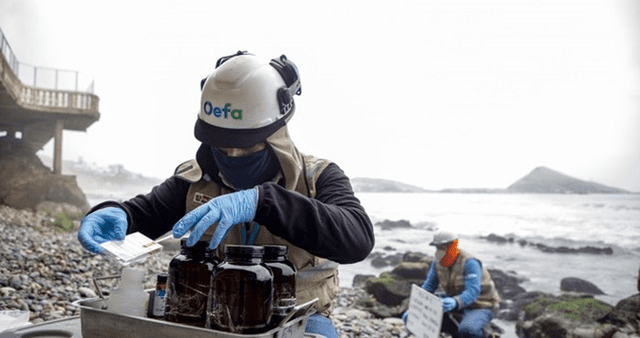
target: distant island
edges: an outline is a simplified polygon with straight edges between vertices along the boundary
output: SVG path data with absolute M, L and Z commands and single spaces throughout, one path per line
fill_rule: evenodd
M 542 166 L 536 168 L 528 174 L 504 189 L 478 188 L 450 188 L 439 190 L 429 190 L 416 186 L 400 182 L 385 179 L 365 178 L 353 178 L 351 182 L 355 192 L 374 192 L 409 193 L 440 192 L 438 193 L 542 193 L 565 194 L 628 194 L 631 192 L 621 189 L 607 186 L 599 183 L 586 181 L 575 178 L 551 169 Z
M 355 192 L 382 192 L 405 193 L 437 192 L 424 189 L 420 187 L 391 180 L 371 178 L 354 178 L 350 180 L 352 187 Z
M 594 182 L 580 180 L 545 167 L 537 167 L 530 173 L 514 183 L 507 188 L 507 192 L 522 193 L 560 193 L 565 194 L 569 193 L 576 194 L 587 194 L 591 193 L 598 194 L 627 194 L 631 192 L 621 189 L 607 186 Z

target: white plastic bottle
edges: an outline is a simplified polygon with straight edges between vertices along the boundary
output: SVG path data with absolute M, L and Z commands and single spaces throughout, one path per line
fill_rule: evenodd
M 108 302 L 108 306 L 107 311 L 119 314 L 141 317 L 145 317 L 147 310 L 148 301 L 149 297 L 148 293 L 144 291 L 142 284 L 144 278 L 145 272 L 142 270 L 131 268 L 123 268 L 121 275 L 121 280 L 119 286 L 111 292 Z

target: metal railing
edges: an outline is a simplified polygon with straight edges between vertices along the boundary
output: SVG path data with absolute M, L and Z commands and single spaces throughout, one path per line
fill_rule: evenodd
M 10 69 L 13 74 L 4 78 L 5 82 L 17 96 L 20 104 L 39 108 L 59 108 L 76 109 L 93 112 L 98 112 L 98 97 L 93 94 L 94 86 L 94 80 L 83 82 L 84 75 L 76 71 L 39 67 L 19 62 L 0 28 L 0 48 L 5 66 Z M 0 65 L 3 74 L 8 69 Z M 79 90 L 80 86 L 85 88 Z
M 0 28 L 0 50 L 5 57 L 9 66 L 20 80 L 23 84 L 36 88 L 76 91 L 93 93 L 94 87 L 94 81 L 86 75 L 74 70 L 68 70 L 34 66 L 29 64 L 20 62 L 15 55 L 6 37 Z

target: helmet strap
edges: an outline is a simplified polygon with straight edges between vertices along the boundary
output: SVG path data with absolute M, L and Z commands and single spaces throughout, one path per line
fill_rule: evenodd
M 280 109 L 280 114 L 285 115 L 294 109 L 294 103 L 293 99 L 294 95 L 301 95 L 301 84 L 296 65 L 292 62 L 283 54 L 279 58 L 270 60 L 270 64 L 280 75 L 286 84 L 279 89 L 277 93 Z

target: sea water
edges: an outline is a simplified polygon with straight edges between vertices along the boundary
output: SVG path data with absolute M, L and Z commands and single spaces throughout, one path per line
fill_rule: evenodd
M 356 193 L 373 222 L 407 220 L 413 227 L 383 231 L 379 225 L 374 227 L 376 242 L 373 252 L 389 254 L 413 251 L 433 255 L 435 249 L 428 245 L 437 230 L 454 231 L 460 235 L 459 247 L 477 256 L 486 267 L 514 273 L 524 280 L 520 285 L 528 291 L 539 291 L 560 294 L 560 281 L 566 277 L 577 277 L 595 284 L 606 294 L 595 297 L 613 306 L 620 300 L 637 293 L 637 281 L 640 264 L 640 194 L 585 194 L 475 194 L 453 193 Z M 521 246 L 516 242 L 521 239 L 529 242 L 542 244 L 553 247 L 563 246 L 577 248 L 588 246 L 613 249 L 613 255 L 545 253 L 532 246 Z M 340 286 L 350 287 L 356 274 L 378 274 L 391 268 L 374 268 L 369 259 L 358 263 L 339 266 Z M 480 238 L 490 234 L 515 238 L 514 243 L 500 244 L 492 243 Z M 513 323 L 496 322 L 508 331 L 504 337 L 515 337 Z M 92 206 L 102 200 L 91 200 Z M 125 200 L 132 196 L 120 196 Z
M 560 279 L 567 277 L 578 277 L 593 283 L 607 294 L 596 297 L 612 305 L 618 301 L 638 292 L 637 287 L 638 269 L 640 265 L 640 194 L 475 194 L 453 193 L 356 193 L 372 222 L 408 220 L 413 228 L 406 229 L 382 230 L 380 226 L 374 226 L 376 241 L 373 251 L 389 254 L 413 251 L 433 255 L 435 249 L 428 245 L 437 230 L 454 231 L 460 235 L 459 247 L 477 256 L 488 268 L 514 272 L 526 280 L 520 285 L 528 291 L 540 291 L 559 293 Z M 532 246 L 522 247 L 515 242 L 520 239 L 553 247 L 562 246 L 576 248 L 590 246 L 613 249 L 613 255 L 545 253 Z M 390 268 L 375 269 L 368 259 L 359 263 L 339 266 L 340 286 L 350 287 L 355 274 L 377 274 Z M 500 244 L 492 243 L 480 238 L 490 234 L 515 238 L 514 243 Z M 103 199 L 89 200 L 93 206 Z M 117 194 L 122 200 L 132 197 Z
M 373 222 L 407 220 L 413 227 L 382 230 L 380 226 L 374 226 L 376 242 L 373 252 L 391 254 L 412 251 L 433 255 L 436 249 L 428 244 L 437 230 L 453 231 L 460 236 L 459 247 L 476 255 L 486 267 L 514 273 L 524 280 L 520 285 L 528 291 L 541 291 L 560 294 L 560 281 L 566 277 L 577 277 L 595 284 L 606 294 L 595 297 L 614 306 L 621 299 L 637 293 L 638 270 L 640 266 L 640 194 L 609 195 L 601 194 L 576 195 L 564 194 L 475 194 L 453 193 L 356 193 Z M 576 248 L 589 246 L 613 249 L 613 255 L 545 253 L 533 246 L 520 246 L 518 240 L 555 247 L 561 246 Z M 340 286 L 350 287 L 355 274 L 378 274 L 392 267 L 374 268 L 369 259 L 359 263 L 339 266 Z M 481 238 L 491 234 L 514 238 L 514 243 L 497 244 Z

